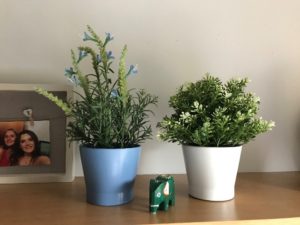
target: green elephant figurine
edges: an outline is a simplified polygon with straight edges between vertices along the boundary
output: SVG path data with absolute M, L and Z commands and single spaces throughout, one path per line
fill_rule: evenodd
M 169 207 L 169 205 L 174 206 L 175 204 L 175 186 L 174 179 L 172 176 L 168 175 L 160 175 L 155 178 L 150 180 L 149 197 L 149 210 L 150 212 L 155 214 L 159 208 L 159 210 L 162 210 L 167 211 Z

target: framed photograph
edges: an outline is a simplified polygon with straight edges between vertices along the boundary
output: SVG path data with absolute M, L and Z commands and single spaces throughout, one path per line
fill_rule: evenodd
M 1 104 L 0 111 L 0 183 L 58 182 L 69 182 L 74 180 L 74 149 L 73 144 L 69 144 L 66 139 L 66 131 L 67 119 L 63 111 L 51 101 L 34 91 L 35 87 L 41 87 L 51 92 L 59 98 L 63 100 L 72 98 L 72 88 L 68 86 L 60 85 L 30 84 L 0 84 L 0 100 Z

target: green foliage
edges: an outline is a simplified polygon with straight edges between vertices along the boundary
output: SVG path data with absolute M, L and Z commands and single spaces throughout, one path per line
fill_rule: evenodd
M 137 146 L 145 140 L 151 138 L 152 131 L 149 123 L 149 115 L 153 112 L 147 108 L 150 106 L 157 103 L 157 97 L 149 94 L 142 90 L 128 90 L 127 85 L 127 78 L 137 72 L 135 66 L 131 66 L 127 71 L 125 62 L 127 47 L 123 48 L 120 59 L 118 75 L 116 77 L 112 68 L 114 58 L 111 52 L 106 50 L 107 45 L 113 38 L 107 33 L 104 41 L 88 26 L 88 33 L 84 33 L 84 41 L 89 41 L 97 45 L 97 50 L 87 46 L 78 47 L 78 58 L 73 50 L 71 52 L 73 66 L 65 70 L 65 75 L 76 85 L 82 88 L 83 94 L 76 92 L 80 99 L 73 102 L 63 102 L 48 92 L 40 88 L 35 90 L 49 99 L 59 106 L 71 119 L 67 127 L 67 135 L 71 141 L 78 141 L 89 147 L 122 148 Z M 80 70 L 79 64 L 90 55 L 91 58 L 91 65 L 94 72 L 86 75 Z
M 242 79 L 231 79 L 224 85 L 219 78 L 207 74 L 202 80 L 196 82 L 181 86 L 175 95 L 170 98 L 169 105 L 176 111 L 170 116 L 165 116 L 163 120 L 157 125 L 160 129 L 159 137 L 164 141 L 175 142 L 182 144 L 202 146 L 237 146 L 242 145 L 248 142 L 259 134 L 271 130 L 275 124 L 271 121 L 267 121 L 257 117 L 260 101 L 258 97 L 251 93 L 245 93 L 245 88 L 248 82 L 248 78 Z

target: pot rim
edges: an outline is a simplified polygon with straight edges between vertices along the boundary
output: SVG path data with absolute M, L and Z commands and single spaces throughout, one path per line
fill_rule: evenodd
M 91 147 L 84 145 L 80 144 L 79 147 L 80 149 L 84 149 L 84 151 L 89 150 L 106 150 L 110 151 L 119 150 L 123 150 L 138 149 L 142 147 L 139 145 L 133 147 L 117 148 L 97 147 Z
M 244 145 L 230 146 L 204 146 L 196 145 L 182 144 L 182 146 L 198 147 L 209 148 L 232 148 L 237 147 L 241 147 Z

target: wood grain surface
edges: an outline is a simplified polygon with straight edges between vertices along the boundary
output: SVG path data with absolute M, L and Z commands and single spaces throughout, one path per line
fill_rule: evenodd
M 83 178 L 76 178 L 74 182 L 70 183 L 24 184 L 0 184 L 0 224 L 7 225 L 51 225 L 73 225 L 86 224 L 90 225 L 109 224 L 147 224 L 170 223 L 206 222 L 217 221 L 237 221 L 223 224 L 241 224 L 239 220 L 246 220 L 269 219 L 300 217 L 300 172 L 285 172 L 283 173 L 242 173 L 238 174 L 235 199 L 223 202 L 212 202 L 195 199 L 189 196 L 187 192 L 187 179 L 185 175 L 175 175 L 176 195 L 176 205 L 170 208 L 167 212 L 161 211 L 154 215 L 148 212 L 148 196 L 149 180 L 156 176 L 138 176 L 135 186 L 135 197 L 133 201 L 128 204 L 120 206 L 108 207 L 97 206 L 86 203 L 85 196 L 85 187 Z M 205 223 L 217 225 L 219 223 Z M 271 224 L 280 224 L 275 221 Z M 248 221 L 247 225 L 253 224 Z

